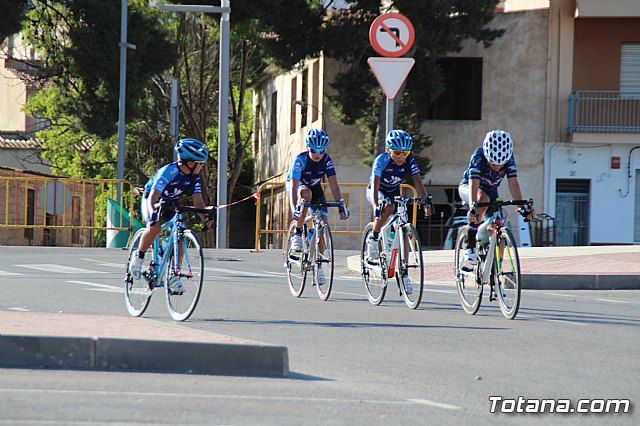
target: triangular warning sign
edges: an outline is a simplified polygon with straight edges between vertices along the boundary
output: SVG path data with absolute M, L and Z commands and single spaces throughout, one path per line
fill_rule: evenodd
M 402 84 L 416 61 L 412 58 L 398 58 L 370 57 L 367 61 L 371 68 L 383 91 L 388 99 L 394 99 Z

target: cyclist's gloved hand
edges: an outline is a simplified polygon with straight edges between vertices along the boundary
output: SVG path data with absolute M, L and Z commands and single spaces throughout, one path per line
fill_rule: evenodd
M 381 212 L 381 207 L 379 206 L 374 209 L 374 216 L 376 219 L 380 218 Z
M 343 199 L 341 199 L 340 202 L 341 203 L 339 207 L 338 205 L 338 209 L 341 219 L 344 220 L 345 220 L 350 217 L 349 216 L 350 214 L 345 204 Z
M 302 205 L 300 204 L 298 204 L 292 212 L 292 218 L 294 219 L 298 219 L 301 217 L 302 213 Z
M 206 232 L 213 229 L 214 225 L 214 220 L 211 218 L 206 218 L 203 224 L 202 232 Z

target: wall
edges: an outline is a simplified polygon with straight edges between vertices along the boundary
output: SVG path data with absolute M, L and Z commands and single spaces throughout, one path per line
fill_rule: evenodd
M 555 212 L 555 183 L 558 178 L 591 179 L 590 228 L 589 239 L 591 244 L 617 243 L 632 244 L 634 236 L 635 190 L 635 170 L 640 168 L 640 149 L 636 149 L 631 155 L 631 179 L 628 179 L 629 154 L 634 145 L 610 144 L 604 143 L 599 145 L 561 144 L 546 144 L 547 160 L 549 166 L 552 195 L 549 200 L 549 211 Z M 611 169 L 611 156 L 621 156 L 621 169 Z M 640 140 L 636 146 L 640 146 Z
M 433 145 L 422 152 L 432 160 L 432 169 L 426 177 L 427 183 L 439 185 L 458 185 L 468 164 L 471 154 L 481 143 L 486 132 L 492 129 L 501 128 L 510 132 L 515 142 L 515 155 L 519 173 L 519 180 L 525 197 L 532 197 L 539 212 L 547 210 L 543 203 L 543 162 L 545 129 L 547 70 L 549 11 L 544 10 L 496 15 L 491 27 L 505 28 L 506 34 L 495 41 L 487 50 L 480 44 L 469 42 L 461 52 L 450 56 L 471 57 L 483 57 L 482 119 L 477 121 L 429 120 L 422 123 L 421 132 L 433 137 Z M 508 192 L 505 179 L 499 192 L 507 196 Z
M 621 43 L 640 43 L 640 18 L 589 18 L 589 19 L 575 19 L 573 83 L 573 90 L 607 90 L 616 91 L 620 90 Z

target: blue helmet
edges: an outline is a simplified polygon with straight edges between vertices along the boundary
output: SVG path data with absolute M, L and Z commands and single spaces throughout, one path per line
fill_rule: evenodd
M 305 140 L 307 148 L 318 150 L 325 150 L 328 146 L 330 141 L 328 134 L 324 130 L 320 129 L 310 129 L 307 134 Z
M 175 147 L 175 151 L 181 160 L 188 161 L 203 162 L 207 160 L 209 155 L 208 151 L 204 143 L 196 139 L 190 138 L 186 138 L 178 141 Z
M 412 148 L 412 137 L 405 130 L 392 130 L 387 134 L 385 142 L 386 142 L 386 147 L 390 149 L 395 150 L 410 151 Z

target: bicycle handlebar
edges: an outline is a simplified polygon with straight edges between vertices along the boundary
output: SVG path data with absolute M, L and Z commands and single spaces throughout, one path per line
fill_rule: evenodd
M 200 208 L 193 206 L 187 206 L 181 205 L 176 202 L 172 202 L 160 199 L 162 200 L 155 202 L 153 206 L 155 210 L 161 210 L 164 208 L 169 208 L 177 212 L 188 212 L 205 214 L 208 218 L 212 218 L 217 210 L 218 206 L 208 206 L 204 208 Z
M 475 202 L 472 204 L 470 212 L 476 212 L 476 218 L 477 216 L 477 207 L 496 207 L 500 208 L 503 206 L 512 205 L 523 206 L 515 211 L 525 218 L 525 222 L 529 221 L 527 218 L 531 213 L 533 209 L 533 199 L 525 200 L 506 200 L 498 199 L 493 202 L 483 202 L 477 203 Z

